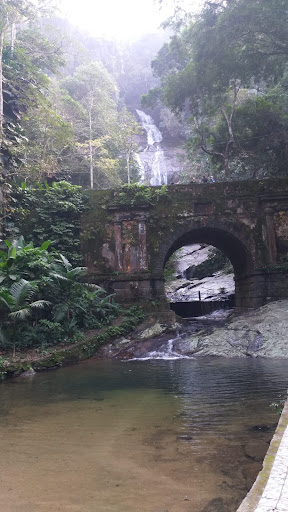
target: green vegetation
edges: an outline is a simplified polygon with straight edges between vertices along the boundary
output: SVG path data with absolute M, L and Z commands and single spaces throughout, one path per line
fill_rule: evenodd
M 55 251 L 48 252 L 50 241 L 45 242 L 41 247 L 34 247 L 32 242 L 26 244 L 22 236 L 11 242 L 6 241 L 8 251 L 1 251 L 0 256 L 0 348 L 5 351 L 13 351 L 31 348 L 42 348 L 61 343 L 69 343 L 77 341 L 83 332 L 88 329 L 96 329 L 108 325 L 119 312 L 119 306 L 115 304 L 112 297 L 106 295 L 105 291 L 97 286 L 83 283 L 83 277 L 86 273 L 86 267 L 73 267 L 63 255 Z
M 286 399 L 282 399 L 276 402 L 271 403 L 270 406 L 271 409 L 280 415 L 281 415 L 282 412 L 286 402 Z
M 87 336 L 73 344 L 66 345 L 63 343 L 57 346 L 46 346 L 42 349 L 38 350 L 35 358 L 29 358 L 25 359 L 25 354 L 22 353 L 20 358 L 8 357 L 10 356 L 0 357 L 0 379 L 10 376 L 16 376 L 25 371 L 32 371 L 30 370 L 40 371 L 51 368 L 54 368 L 77 363 L 91 357 L 101 345 L 121 336 L 124 336 L 131 332 L 143 319 L 145 315 L 138 309 L 133 307 L 123 313 L 123 317 L 118 324 L 106 327 L 99 332 L 95 332 L 92 336 Z
M 67 179 L 91 188 L 101 188 L 117 186 L 138 178 L 139 169 L 134 157 L 137 146 L 133 138 L 142 130 L 139 124 L 120 99 L 114 68 L 114 76 L 91 49 L 85 38 L 79 42 L 80 34 L 71 37 L 72 28 L 56 18 L 51 3 L 44 0 L 4 0 L 0 6 L 0 167 L 5 180 L 19 181 L 24 180 L 28 183 Z M 96 52 L 103 46 L 99 40 Z M 81 43 L 88 44 L 87 50 Z
M 217 179 L 260 178 L 270 176 L 287 176 L 288 162 L 287 144 L 288 138 L 287 110 L 288 14 L 286 2 L 282 0 L 221 0 L 216 2 L 204 1 L 201 13 L 197 17 L 179 16 L 181 9 L 177 8 L 175 15 L 167 23 L 175 32 L 170 42 L 165 44 L 152 64 L 154 71 L 161 81 L 161 86 L 151 90 L 143 99 L 143 107 L 166 104 L 186 126 L 186 131 L 190 132 L 187 147 L 190 160 L 196 164 L 202 151 L 202 172 L 207 170 L 207 157 L 210 162 L 210 170 L 217 175 Z
M 117 191 L 115 196 L 114 203 L 118 205 L 129 205 L 133 206 L 138 205 L 154 205 L 158 202 L 161 197 L 168 195 L 168 189 L 166 185 L 162 185 L 161 187 L 151 187 L 143 185 L 133 184 L 131 185 L 125 185 L 121 187 L 120 191 Z
M 231 0 L 203 1 L 203 9 L 196 18 L 185 12 L 179 19 L 179 12 L 166 23 L 175 33 L 160 50 L 150 69 L 150 61 L 165 39 L 162 35 L 147 44 L 144 39 L 127 47 L 77 33 L 64 21 L 57 20 L 45 0 L 3 0 L 0 6 L 0 125 L 1 223 L 1 238 L 9 240 L 0 254 L 0 316 L 2 349 L 14 351 L 31 347 L 43 348 L 68 340 L 77 340 L 83 331 L 108 324 L 120 309 L 103 290 L 84 284 L 86 269 L 80 266 L 80 218 L 89 202 L 80 187 L 69 183 L 76 183 L 88 188 L 108 189 L 117 188 L 113 197 L 114 207 L 154 207 L 160 217 L 159 229 L 151 243 L 150 254 L 158 252 L 161 230 L 173 228 L 173 217 L 164 221 L 167 212 L 175 213 L 181 194 L 189 212 L 191 197 L 173 188 L 136 185 L 140 170 L 135 157 L 142 129 L 132 113 L 139 105 L 140 94 L 149 91 L 142 101 L 145 106 L 157 106 L 157 122 L 163 131 L 186 143 L 195 178 L 204 173 L 216 174 L 217 180 L 287 176 L 288 162 L 287 70 L 288 58 L 288 13 L 284 0 Z M 92 206 L 100 212 L 97 227 L 93 218 L 86 228 L 83 238 L 99 247 L 105 230 L 107 194 L 104 189 L 102 200 Z M 200 277 L 228 266 L 221 253 L 214 252 L 208 260 L 196 268 L 195 277 Z M 101 257 L 97 263 L 99 272 L 106 270 L 107 258 Z M 259 231 L 259 244 L 262 243 L 262 224 L 259 218 L 254 229 Z M 216 194 L 214 186 L 205 192 L 204 202 Z M 128 243 L 138 242 L 132 227 Z M 276 269 L 287 272 L 287 262 L 283 261 Z M 167 277 L 174 271 L 171 261 L 165 271 Z M 183 181 L 188 180 L 190 171 L 183 167 Z M 221 213 L 222 204 L 217 204 L 217 213 Z M 114 250 L 111 234 L 109 250 Z
M 176 268 L 176 264 L 179 258 L 181 258 L 181 249 L 172 254 L 172 255 L 168 260 L 165 266 L 164 271 L 164 276 L 166 281 L 169 281 L 173 279 L 174 277 L 175 272 Z
M 4 180 L 31 183 L 66 179 L 89 188 L 112 188 L 139 180 L 139 168 L 135 156 L 139 143 L 140 126 L 132 112 L 139 107 L 139 99 L 144 92 L 143 106 L 156 106 L 155 116 L 162 131 L 174 140 L 187 143 L 187 154 L 193 165 L 193 175 L 198 179 L 204 173 L 216 174 L 218 180 L 287 176 L 287 143 L 288 139 L 287 102 L 287 11 L 284 0 L 233 0 L 202 1 L 202 12 L 195 16 L 183 11 L 183 3 L 175 1 L 176 13 L 165 23 L 174 33 L 168 43 L 169 35 L 146 36 L 134 43 L 126 45 L 91 37 L 73 29 L 67 21 L 57 19 L 53 10 L 45 0 L 4 0 L 0 7 L 0 123 L 0 164 Z M 179 180 L 190 182 L 192 176 L 183 154 L 183 168 Z
M 53 183 L 51 187 L 45 183 L 44 186 L 36 185 L 33 188 L 27 187 L 24 182 L 20 187 L 13 187 L 7 199 L 6 212 L 4 219 L 4 233 L 7 238 L 19 236 L 20 231 L 24 238 L 31 240 L 37 246 L 42 245 L 45 240 L 52 240 L 55 249 L 68 257 L 69 261 L 75 265 L 79 264 L 81 257 L 79 253 L 80 235 L 80 218 L 81 214 L 87 207 L 87 198 L 80 187 L 63 181 L 58 183 Z

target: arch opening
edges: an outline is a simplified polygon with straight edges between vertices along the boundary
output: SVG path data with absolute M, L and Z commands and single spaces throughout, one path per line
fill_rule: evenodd
M 252 259 L 243 243 L 230 233 L 217 229 L 202 228 L 184 233 L 171 244 L 166 253 L 164 260 L 165 292 L 171 309 L 184 318 L 206 315 L 215 311 L 232 309 L 235 304 L 235 294 L 239 293 L 239 289 L 235 288 L 235 283 L 243 278 L 252 267 Z

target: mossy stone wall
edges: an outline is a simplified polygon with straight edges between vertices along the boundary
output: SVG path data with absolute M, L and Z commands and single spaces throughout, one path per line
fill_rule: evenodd
M 236 303 L 241 308 L 257 307 L 269 300 L 288 297 L 287 287 L 283 286 L 288 250 L 288 179 L 184 185 L 164 187 L 144 187 L 122 190 L 92 191 L 87 195 L 91 208 L 82 217 L 81 245 L 85 264 L 89 269 L 91 281 L 104 285 L 108 291 L 115 291 L 118 299 L 126 303 L 155 301 L 165 305 L 163 266 L 173 252 L 184 245 L 195 243 L 211 244 L 224 252 L 234 266 L 236 286 Z

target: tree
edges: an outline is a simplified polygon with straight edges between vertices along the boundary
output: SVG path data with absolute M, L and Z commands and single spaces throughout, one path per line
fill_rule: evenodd
M 206 2 L 200 15 L 174 37 L 160 51 L 157 58 L 152 64 L 162 83 L 161 90 L 151 92 L 145 100 L 147 104 L 159 96 L 175 112 L 193 120 L 192 128 L 194 145 L 199 147 L 215 161 L 221 161 L 225 176 L 228 180 L 231 175 L 231 159 L 237 147 L 240 160 L 246 157 L 240 152 L 235 130 L 236 116 L 241 113 L 238 108 L 243 102 L 243 94 L 249 100 L 249 91 L 253 89 L 262 94 L 273 84 L 278 83 L 286 70 L 288 51 L 288 11 L 283 0 L 230 0 L 227 1 Z M 221 143 L 217 139 L 216 128 L 221 127 Z
M 77 153 L 89 163 L 90 188 L 105 188 L 113 186 L 119 186 L 122 182 L 120 174 L 122 162 L 124 158 L 127 174 L 127 180 L 130 181 L 130 174 L 133 152 L 137 150 L 137 146 L 134 141 L 134 136 L 138 134 L 141 128 L 132 114 L 128 112 L 126 108 L 118 110 L 117 100 L 118 94 L 115 82 L 101 63 L 92 61 L 90 64 L 78 67 L 73 76 L 67 78 L 63 83 L 63 87 L 66 91 L 63 114 L 71 123 L 74 129 Z
M 98 62 L 93 62 L 79 67 L 73 76 L 69 77 L 63 82 L 63 86 L 68 92 L 73 100 L 79 103 L 82 107 L 82 111 L 79 109 L 82 119 L 82 123 L 77 120 L 81 127 L 81 133 L 76 133 L 76 137 L 81 145 L 80 148 L 88 150 L 90 181 L 90 188 L 93 189 L 94 185 L 94 147 L 98 145 L 92 142 L 108 135 L 111 131 L 112 127 L 115 123 L 117 115 L 116 101 L 117 91 L 116 85 L 112 78 L 102 64 Z
M 25 180 L 41 183 L 47 180 L 63 179 L 68 174 L 65 171 L 65 159 L 68 152 L 69 154 L 74 143 L 74 136 L 71 124 L 66 121 L 51 106 L 52 96 L 50 90 L 50 97 L 43 103 L 36 105 L 31 105 L 23 116 L 21 125 L 26 138 L 25 144 L 21 158 L 21 164 L 17 170 L 17 176 Z
M 288 152 L 288 128 L 287 105 L 283 109 L 283 101 L 280 101 L 281 96 L 278 89 L 277 95 L 273 95 L 272 91 L 261 97 L 257 96 L 249 99 L 242 105 L 237 108 L 233 127 L 235 136 L 235 143 L 231 149 L 230 162 L 231 167 L 234 171 L 235 177 L 261 178 L 277 174 L 278 177 L 287 176 Z M 225 137 L 225 126 L 221 123 L 215 127 L 214 132 L 211 133 L 212 145 L 218 149 L 222 147 L 222 142 Z
M 33 311 L 44 308 L 50 305 L 50 301 L 42 300 L 31 301 L 36 292 L 36 287 L 30 282 L 23 279 L 13 284 L 9 291 L 0 288 L 0 306 L 4 315 L 2 322 L 6 328 L 0 330 L 0 342 L 7 344 L 13 344 L 13 357 L 15 357 L 16 349 L 15 339 L 17 326 L 22 324 L 26 319 L 32 315 Z
M 131 182 L 131 168 L 135 161 L 135 153 L 137 152 L 138 146 L 135 141 L 135 136 L 142 133 L 142 128 L 140 124 L 136 120 L 133 114 L 131 114 L 125 107 L 118 113 L 118 117 L 115 136 L 116 144 L 117 149 L 119 153 L 124 159 L 126 166 L 127 182 L 129 186 Z
M 44 88 L 47 87 L 48 80 L 43 70 L 54 71 L 61 60 L 61 53 L 36 29 L 36 23 L 32 26 L 33 21 L 46 13 L 45 1 L 40 0 L 36 3 L 29 0 L 2 0 L 0 4 L 0 137 L 0 146 L 1 166 L 7 167 L 10 159 L 16 166 L 18 157 L 16 149 L 24 140 L 20 122 L 22 116 L 29 105 L 37 103 L 40 97 L 44 99 Z
M 20 187 L 13 188 L 12 195 L 13 200 L 11 210 L 6 220 L 5 237 L 10 238 L 15 237 L 15 232 L 18 236 L 19 231 L 24 234 L 25 239 L 33 241 L 34 246 L 41 246 L 45 241 L 49 239 L 53 241 L 53 247 L 70 259 L 71 262 L 78 265 L 81 260 L 79 248 L 80 244 L 80 221 L 81 213 L 86 209 L 87 199 L 81 187 L 62 181 L 58 183 L 53 183 L 51 187 L 47 185 L 30 188 L 24 184 Z

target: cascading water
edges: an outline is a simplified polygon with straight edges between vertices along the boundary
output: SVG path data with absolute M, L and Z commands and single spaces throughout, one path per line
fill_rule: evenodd
M 160 145 L 163 138 L 161 133 L 154 123 L 153 119 L 142 111 L 136 110 L 142 125 L 147 135 L 147 146 L 139 153 L 141 173 L 141 181 L 152 186 L 159 186 L 167 184 L 167 169 L 164 152 Z
M 134 154 L 135 161 L 136 161 L 139 168 L 140 174 L 140 182 L 143 183 L 145 182 L 145 170 L 140 158 L 139 154 L 137 153 Z
M 166 341 L 154 350 L 149 351 L 145 356 L 139 357 L 135 357 L 131 360 L 137 361 L 158 360 L 167 360 L 190 359 L 194 359 L 194 357 L 183 354 L 180 353 L 175 345 L 181 340 L 181 336 L 177 336 L 177 338 L 171 339 Z

